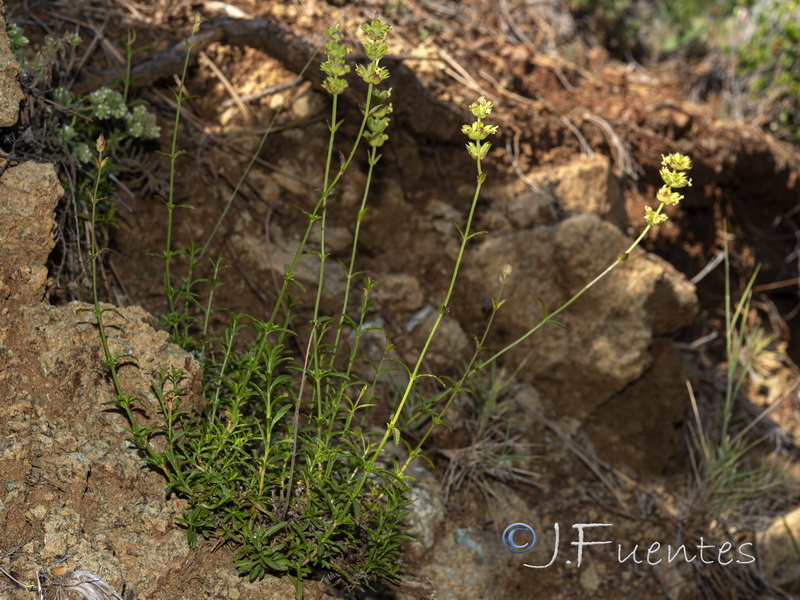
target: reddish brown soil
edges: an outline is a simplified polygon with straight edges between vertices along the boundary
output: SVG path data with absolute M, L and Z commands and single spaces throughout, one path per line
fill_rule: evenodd
M 669 211 L 670 221 L 643 243 L 691 279 L 718 253 L 726 222 L 737 291 L 757 264 L 762 265 L 756 302 L 761 320 L 772 327 L 794 361 L 800 359 L 800 331 L 793 313 L 798 304 L 795 225 L 800 154 L 751 125 L 725 121 L 716 109 L 720 102 L 712 93 L 696 103 L 686 99 L 694 84 L 692 63 L 682 59 L 644 68 L 611 61 L 603 50 L 574 40 L 552 56 L 517 42 L 502 12 L 492 2 L 430 3 L 265 2 L 233 0 L 229 3 L 250 15 L 277 19 L 315 45 L 322 28 L 338 21 L 349 32 L 380 8 L 396 28 L 391 53 L 418 74 L 429 96 L 415 97 L 410 90 L 396 89 L 397 123 L 390 131 L 361 242 L 363 270 L 381 275 L 407 273 L 421 281 L 424 298 L 440 299 L 450 277 L 443 259 L 441 236 L 425 230 L 433 200 L 462 209 L 469 202 L 474 174 L 459 133 L 469 103 L 483 92 L 495 100 L 499 132 L 488 162 L 492 184 L 479 205 L 478 228 L 492 231 L 491 208 L 502 185 L 517 178 L 507 148 L 517 149 L 520 169 L 561 165 L 587 148 L 611 157 L 624 193 L 631 235 L 641 231 L 644 204 L 653 204 L 662 154 L 679 151 L 692 156 L 695 184 L 681 205 Z M 213 63 L 241 96 L 295 78 L 277 59 L 254 49 L 217 44 L 208 47 L 198 66 L 192 68 L 187 88 L 196 98 L 188 102 L 178 144 L 190 151 L 180 159 L 175 197 L 195 210 L 177 212 L 174 246 L 206 240 L 276 108 L 286 102 L 273 131 L 209 249 L 209 257 L 222 253 L 228 266 L 215 302 L 233 312 L 263 316 L 275 294 L 277 277 L 264 277 L 263 264 L 236 252 L 235 238 L 245 233 L 290 248 L 306 225 L 296 206 L 311 207 L 321 179 L 330 106 L 328 97 L 310 82 L 248 104 L 246 113 L 225 104 L 232 96 L 206 63 Z M 578 520 L 617 523 L 616 537 L 628 545 L 673 539 L 684 524 L 670 522 L 660 504 L 669 493 L 686 486 L 691 473 L 685 448 L 672 448 L 670 468 L 656 480 L 607 486 L 549 429 L 531 420 L 530 440 L 540 444 L 537 485 L 522 492 L 529 505 L 563 528 Z M 134 196 L 125 194 L 107 261 L 105 300 L 124 306 L 139 305 L 156 316 L 165 312 L 160 259 L 150 256 L 164 250 L 165 210 L 153 193 L 166 193 L 167 160 L 148 158 L 149 189 L 128 181 Z M 565 564 L 534 572 L 511 562 L 502 574 L 508 598 L 670 598 L 670 585 L 684 586 L 681 598 L 700 597 L 703 587 L 720 589 L 714 574 L 681 571 L 679 583 L 646 569 L 625 570 L 612 554 L 591 549 L 592 571 L 579 574 Z M 129 27 L 136 28 L 139 43 L 161 51 L 189 31 L 188 3 L 153 2 L 110 7 L 32 7 L 29 17 L 59 31 L 79 24 L 91 33 L 104 24 L 101 45 L 115 44 Z M 697 284 L 702 316 L 678 340 L 687 345 L 721 325 L 723 298 L 722 276 L 719 268 Z M 500 529 L 479 489 L 465 487 L 453 495 L 446 518 L 478 528 Z M 436 135 L 422 136 L 407 125 L 411 119 L 425 120 L 426 103 L 442 102 L 452 107 L 450 122 L 436 124 Z M 88 300 L 88 289 L 75 273 L 64 273 L 51 288 L 51 301 Z M 160 125 L 167 130 L 171 119 L 170 79 L 138 92 L 158 110 Z M 798 433 L 799 402 L 789 399 L 769 416 L 794 436 Z M 350 211 L 331 211 L 330 228 L 350 231 L 355 203 L 344 183 L 341 200 Z M 537 41 L 548 34 L 548 24 L 533 14 L 516 16 L 516 25 Z M 711 345 L 697 361 L 709 380 L 722 356 L 718 345 Z M 480 314 L 481 298 L 460 298 L 453 304 L 454 316 Z M 406 322 L 414 311 L 401 305 L 383 308 L 390 328 Z M 344 137 L 352 140 L 358 107 L 344 104 Z M 101 70 L 119 65 L 98 51 L 83 68 Z M 765 405 L 766 390 L 751 389 L 752 406 Z M 6 2 L 6 12 L 19 17 L 27 3 Z M 460 322 L 469 335 L 481 331 L 482 322 Z M 349 246 L 335 249 L 332 259 L 346 259 Z M 274 196 L 276 178 L 291 195 Z M 400 351 L 412 350 L 414 340 L 405 340 Z M 237 219 L 245 207 L 253 221 Z M 457 18 L 444 12 L 461 4 Z M 404 11 L 388 9 L 388 4 L 404 4 Z M 413 561 L 406 566 L 411 574 L 420 566 Z M 423 26 L 432 32 L 422 40 Z

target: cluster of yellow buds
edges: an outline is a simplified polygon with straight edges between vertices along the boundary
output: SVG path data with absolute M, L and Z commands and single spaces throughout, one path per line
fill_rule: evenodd
M 471 125 L 466 124 L 462 126 L 462 132 L 469 137 L 472 141 L 466 145 L 468 151 L 471 157 L 476 160 L 483 160 L 486 156 L 491 146 L 490 142 L 483 142 L 488 136 L 497 132 L 498 126 L 486 125 L 483 120 L 491 113 L 494 105 L 483 97 L 480 97 L 477 102 L 470 105 L 470 110 L 476 119 Z
M 677 153 L 662 156 L 662 166 L 660 173 L 664 185 L 658 190 L 656 197 L 660 204 L 655 212 L 650 206 L 645 206 L 645 221 L 650 226 L 656 226 L 668 221 L 667 215 L 660 213 L 665 205 L 676 205 L 685 197 L 673 190 L 691 186 L 692 182 L 684 172 L 692 168 L 690 157 Z
M 365 53 L 370 62 L 367 66 L 357 65 L 356 70 L 357 74 L 367 83 L 375 85 L 379 84 L 389 77 L 389 73 L 387 69 L 379 66 L 379 61 L 385 56 L 388 51 L 388 45 L 386 40 L 391 30 L 391 26 L 383 23 L 376 17 L 372 22 L 363 24 L 360 29 L 365 33 L 367 40 L 361 43 Z
M 382 146 L 389 136 L 384 132 L 390 123 L 388 115 L 392 112 L 393 108 L 392 104 L 387 101 L 391 94 L 392 89 L 380 90 L 373 88 L 371 106 L 373 106 L 367 119 L 366 128 L 363 134 L 369 145 L 376 148 Z
M 345 57 L 351 51 L 342 41 L 342 36 L 338 30 L 338 24 L 332 28 L 324 30 L 329 39 L 325 46 L 325 53 L 328 59 L 322 63 L 320 68 L 327 76 L 322 86 L 327 92 L 333 95 L 337 95 L 342 93 L 349 86 L 344 77 L 351 70 L 349 65 L 345 61 Z

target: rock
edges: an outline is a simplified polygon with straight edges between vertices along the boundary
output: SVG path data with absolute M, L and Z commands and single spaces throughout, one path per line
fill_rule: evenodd
M 506 364 L 516 365 L 525 358 L 520 378 L 538 388 L 547 413 L 578 423 L 587 423 L 586 431 L 596 431 L 599 447 L 609 428 L 638 449 L 663 438 L 686 406 L 686 394 L 677 392 L 671 382 L 679 381 L 680 361 L 675 352 L 654 340 L 690 323 L 696 312 L 694 287 L 668 263 L 637 248 L 629 258 L 555 318 L 567 326 L 567 331 L 548 324 L 504 357 Z M 631 241 L 612 225 L 590 215 L 578 215 L 557 224 L 490 236 L 470 252 L 464 273 L 468 286 L 461 308 L 478 321 L 476 298 L 492 292 L 504 262 L 510 262 L 514 270 L 507 288 L 508 301 L 497 314 L 490 343 L 495 351 L 520 336 L 543 317 L 536 298 L 541 298 L 552 312 L 612 263 Z M 646 384 L 633 385 L 656 368 L 657 380 L 669 386 L 662 391 Z M 644 460 L 637 467 L 659 469 L 671 453 L 652 446 L 653 456 L 662 452 L 657 465 Z M 619 405 L 622 414 L 604 409 Z
M 253 584 L 239 577 L 228 552 L 211 554 L 210 547 L 190 552 L 185 532 L 175 526 L 174 519 L 186 505 L 181 499 L 165 496 L 165 479 L 158 473 L 145 467 L 127 441 L 127 419 L 106 405 L 114 393 L 101 365 L 101 348 L 95 320 L 85 304 L 73 303 L 59 307 L 40 304 L 23 308 L 15 318 L 0 317 L 0 395 L 0 479 L 3 483 L 0 547 L 10 549 L 29 539 L 9 561 L 15 572 L 28 582 L 34 580 L 36 570 L 70 555 L 84 568 L 100 575 L 111 587 L 132 597 L 160 600 L 204 597 L 250 599 L 293 597 L 291 582 L 270 577 Z M 199 402 L 201 379 L 198 366 L 188 354 L 169 342 L 169 335 L 154 328 L 155 320 L 140 308 L 132 307 L 105 313 L 112 351 L 136 356 L 119 369 L 122 388 L 140 398 L 148 417 L 154 417 L 155 401 L 150 382 L 159 369 L 175 368 L 185 372 L 188 401 Z M 202 573 L 200 589 L 188 589 L 184 585 L 194 571 Z M 27 592 L 16 591 L 9 598 L 24 598 Z
M 798 553 L 798 540 L 800 540 L 800 506 L 787 513 L 777 516 L 769 524 L 764 531 L 759 534 L 756 539 L 759 552 L 760 566 L 770 583 L 791 593 L 797 593 L 800 589 L 800 557 Z
M 539 189 L 531 193 L 528 189 L 520 192 L 525 198 L 525 194 L 532 195 L 535 199 L 531 206 L 554 204 L 567 216 L 582 214 L 590 214 L 612 223 L 624 231 L 629 224 L 620 187 L 611 170 L 611 164 L 608 158 L 602 155 L 596 154 L 591 157 L 584 155 L 577 156 L 571 163 L 562 166 L 541 168 L 526 175 Z M 520 212 L 516 203 L 509 203 L 509 217 L 513 218 L 511 211 L 516 208 L 516 216 L 521 219 L 518 226 L 522 228 L 529 226 L 528 221 L 537 221 L 546 220 L 548 211 L 539 209 L 534 217 L 527 217 L 524 211 Z
M 251 277 L 258 281 L 272 281 L 274 275 L 280 287 L 285 270 L 294 260 L 299 240 L 286 238 L 282 236 L 268 239 L 262 234 L 256 234 L 257 228 L 252 216 L 248 210 L 242 210 L 237 214 L 233 232 L 228 239 L 240 264 L 251 272 Z M 326 302 L 340 309 L 346 283 L 346 273 L 336 261 L 329 258 L 325 264 L 325 275 L 323 287 L 323 297 Z M 310 254 L 302 254 L 295 267 L 294 276 L 305 288 L 313 293 L 319 280 L 320 261 L 318 256 Z M 300 294 L 297 288 L 291 287 L 289 293 L 296 296 Z M 308 306 L 313 306 L 313 294 L 307 297 Z
M 423 291 L 418 280 L 411 275 L 399 273 L 388 273 L 374 277 L 379 283 L 373 290 L 370 299 L 375 302 L 379 309 L 383 308 L 385 312 L 391 307 L 392 312 L 400 311 L 405 312 L 415 311 L 422 307 L 424 300 Z
M 351 249 L 354 237 L 353 232 L 349 229 L 345 227 L 329 225 L 326 229 L 325 234 L 326 253 L 346 253 Z M 315 227 L 309 236 L 309 240 L 315 247 L 319 247 L 319 243 L 321 237 L 319 228 Z
M 515 597 L 514 576 L 498 577 L 498 573 L 512 573 L 526 561 L 546 565 L 552 553 L 552 542 L 538 544 L 527 554 L 512 554 L 502 546 L 502 534 L 507 525 L 522 520 L 538 524 L 540 520 L 536 509 L 531 507 L 524 498 L 502 483 L 493 488 L 494 498 L 486 508 L 486 525 L 482 528 L 471 526 L 459 526 L 455 520 L 440 516 L 437 510 L 422 509 L 421 514 L 431 516 L 417 524 L 417 528 L 429 525 L 432 529 L 434 543 L 430 550 L 425 552 L 420 575 L 430 579 L 436 590 L 436 597 L 440 600 L 459 600 L 470 598 L 502 599 Z M 441 503 L 441 491 L 432 490 Z
M 409 466 L 407 473 L 415 479 L 409 492 L 409 496 L 414 500 L 411 513 L 406 517 L 406 523 L 409 535 L 416 539 L 416 543 L 408 543 L 405 550 L 406 557 L 421 561 L 430 553 L 446 526 L 445 509 L 442 486 L 438 480 L 434 477 L 426 463 L 420 459 L 416 459 Z
M 364 381 L 375 381 L 382 386 L 386 394 L 393 394 L 404 389 L 408 382 L 408 373 L 394 362 L 400 359 L 398 352 L 392 345 L 385 328 L 385 323 L 379 314 L 370 320 L 364 322 L 356 352 L 360 358 L 352 363 L 352 371 Z M 356 331 L 346 329 L 345 344 L 341 356 L 350 356 L 353 352 L 353 346 L 356 340 Z M 376 373 L 376 369 L 380 369 L 380 373 Z
M 536 225 L 553 224 L 556 220 L 556 200 L 545 188 L 538 191 L 526 191 L 512 196 L 507 200 L 506 211 L 508 220 L 514 229 L 527 229 Z
M 126 584 L 149 594 L 167 570 L 191 558 L 184 532 L 174 527 L 173 516 L 184 508 L 182 500 L 165 498 L 163 476 L 145 467 L 127 441 L 127 420 L 106 405 L 114 395 L 101 364 L 101 348 L 95 320 L 85 304 L 73 303 L 59 307 L 40 304 L 22 309 L 15 319 L 0 321 L 0 363 L 7 365 L 0 377 L 0 392 L 6 400 L 0 406 L 0 439 L 4 440 L 0 476 L 10 491 L 5 497 L 3 547 L 13 547 L 17 540 L 35 540 L 36 544 L 14 556 L 15 569 L 33 578 L 35 565 L 51 564 L 70 555 L 85 568 L 99 574 L 118 591 Z M 152 416 L 155 400 L 149 385 L 157 368 L 176 368 L 187 372 L 189 393 L 196 401 L 201 380 L 197 364 L 184 352 L 170 343 L 168 334 L 152 329 L 153 318 L 137 307 L 106 314 L 111 350 L 136 356 L 119 370 L 123 389 L 141 398 Z
M 8 168 L 3 175 L 0 190 L 0 246 L 3 250 L 0 254 L 0 313 L 17 312 L 21 307 L 43 300 L 47 278 L 46 260 L 54 245 L 52 234 L 54 226 L 54 212 L 57 202 L 64 193 L 52 165 L 27 162 Z
M 446 315 L 441 321 L 426 354 L 426 364 L 431 365 L 432 372 L 439 373 L 458 371 L 469 358 L 470 353 L 474 350 L 474 346 L 458 321 Z M 415 350 L 405 358 L 407 364 L 413 364 L 416 360 L 418 353 L 423 346 L 438 316 L 438 311 L 429 306 L 429 311 L 424 308 L 418 313 L 425 314 L 409 328 Z
M 312 89 L 308 89 L 294 100 L 291 106 L 292 113 L 299 119 L 310 119 L 315 115 L 323 112 L 327 107 L 327 99 L 322 95 L 313 91 Z
M 681 439 L 677 425 L 683 420 L 686 407 L 686 378 L 682 359 L 675 345 L 668 338 L 654 338 L 649 353 L 652 362 L 643 375 L 620 392 L 613 394 L 603 403 L 599 405 L 584 419 L 580 430 L 589 440 L 594 440 L 598 456 L 610 463 L 637 473 L 663 473 Z
M 129 425 L 125 416 L 110 407 L 114 392 L 102 362 L 103 352 L 92 306 L 75 302 L 59 307 L 41 303 L 45 291 L 47 255 L 53 247 L 54 207 L 62 192 L 52 165 L 24 163 L 6 170 L 0 186 L 0 289 L 0 479 L 0 546 L 3 550 L 3 568 L 27 583 L 36 582 L 36 574 L 70 557 L 79 565 L 79 573 L 93 572 L 126 598 L 185 600 L 197 598 L 278 599 L 293 597 L 293 586 L 288 580 L 269 577 L 253 584 L 237 575 L 230 551 L 211 554 L 211 542 L 191 552 L 184 532 L 174 525 L 186 504 L 182 499 L 166 496 L 164 476 L 142 464 L 138 452 L 126 441 Z M 152 384 L 162 369 L 183 371 L 184 402 L 200 406 L 202 378 L 198 364 L 185 352 L 170 342 L 168 333 L 156 329 L 156 319 L 138 307 L 118 308 L 106 305 L 105 322 L 111 352 L 126 356 L 118 370 L 121 389 L 137 398 L 141 423 L 160 421 Z M 28 598 L 30 591 L 11 586 L 2 578 L 0 595 L 11 600 Z M 59 589 L 48 585 L 43 583 L 45 597 L 52 598 Z M 186 585 L 198 572 L 199 590 Z
M 15 125 L 18 119 L 19 105 L 23 98 L 22 91 L 18 81 L 19 71 L 19 66 L 10 49 L 4 18 L 0 22 L 0 127 L 10 127 Z M 4 12 L 2 2 L 0 2 L 0 17 Z
M 499 598 L 497 590 L 499 583 L 496 574 L 500 569 L 495 560 L 496 556 L 489 555 L 489 549 L 496 544 L 497 538 L 489 532 L 479 531 L 472 528 L 458 528 L 442 535 L 429 563 L 422 572 L 433 581 L 437 591 L 437 597 L 441 600 L 460 600 L 466 598 Z

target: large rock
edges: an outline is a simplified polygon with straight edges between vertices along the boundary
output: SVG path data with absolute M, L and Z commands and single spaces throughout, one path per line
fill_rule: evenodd
M 800 557 L 798 547 L 798 540 L 800 540 L 800 506 L 789 512 L 775 517 L 757 537 L 760 560 L 760 567 L 770 583 L 791 593 L 797 593 L 800 589 Z
M 211 554 L 211 542 L 195 552 L 189 550 L 185 532 L 175 526 L 174 517 L 179 516 L 186 503 L 174 497 L 166 498 L 164 476 L 145 467 L 127 440 L 127 419 L 109 406 L 114 393 L 102 362 L 103 354 L 95 318 L 87 304 L 74 303 L 58 307 L 43 303 L 47 277 L 46 260 L 53 246 L 54 208 L 62 192 L 52 165 L 26 163 L 7 169 L 0 180 L 0 338 L 0 544 L 3 570 L 34 586 L 38 572 L 46 574 L 43 585 L 46 598 L 57 598 L 58 582 L 69 579 L 73 571 L 57 575 L 48 569 L 71 557 L 82 573 L 95 573 L 126 598 L 165 600 L 198 598 L 281 599 L 294 597 L 291 582 L 268 577 L 255 584 L 237 576 L 229 550 Z M 156 320 L 138 307 L 116 309 L 105 314 L 111 352 L 128 356 L 118 371 L 123 391 L 142 399 L 142 419 L 157 418 L 156 402 L 151 386 L 160 369 L 177 369 L 185 373 L 186 402 L 200 402 L 201 375 L 197 363 L 185 352 L 169 342 L 168 334 L 156 328 Z M 1 577 L 0 598 L 27 599 L 31 594 Z
M 164 476 L 145 467 L 127 440 L 127 419 L 107 405 L 114 395 L 101 363 L 102 351 L 95 321 L 86 304 L 73 303 L 59 307 L 42 304 L 22 308 L 14 318 L 0 317 L 0 396 L 0 479 L 5 485 L 0 501 L 0 548 L 18 548 L 7 565 L 25 581 L 34 581 L 36 570 L 70 556 L 84 569 L 97 574 L 125 597 L 157 599 L 222 598 L 292 598 L 293 588 L 289 581 L 270 578 L 252 584 L 237 576 L 228 552 L 210 554 L 210 547 L 191 552 L 184 532 L 173 523 L 186 504 L 175 497 L 166 497 Z M 156 320 L 139 308 L 132 307 L 105 314 L 112 351 L 136 357 L 119 369 L 123 390 L 140 398 L 149 418 L 157 413 L 151 382 L 160 369 L 178 369 L 186 373 L 187 401 L 198 401 L 201 377 L 197 363 L 186 353 L 169 342 L 169 335 L 154 328 Z M 0 596 L 25 599 L 30 593 L 3 589 Z
M 99 575 L 113 588 L 129 597 L 156 599 L 232 598 L 283 599 L 294 596 L 290 582 L 269 577 L 253 584 L 237 576 L 228 552 L 210 554 L 210 548 L 190 551 L 185 532 L 173 523 L 186 504 L 180 499 L 165 496 L 165 478 L 144 466 L 127 441 L 127 420 L 106 405 L 113 393 L 100 362 L 103 353 L 93 316 L 81 302 L 58 307 L 41 304 L 22 309 L 16 319 L 0 322 L 0 392 L 5 400 L 0 405 L 0 480 L 5 484 L 0 511 L 0 548 L 18 548 L 8 564 L 24 581 L 33 581 L 37 567 L 52 566 L 69 555 L 84 569 Z M 133 354 L 137 359 L 119 369 L 124 390 L 141 398 L 151 417 L 156 404 L 150 385 L 157 370 L 176 368 L 187 373 L 184 384 L 188 386 L 190 399 L 198 400 L 200 376 L 196 361 L 170 342 L 167 333 L 154 329 L 154 319 L 136 306 L 105 314 L 113 351 Z M 8 590 L 8 598 L 28 598 L 29 592 Z
M 18 80 L 19 66 L 10 50 L 4 19 L 0 18 L 0 127 L 9 127 L 15 125 L 18 119 L 19 105 L 23 96 Z M 2 1 L 0 0 L 0 17 L 4 17 L 4 9 Z
M 535 219 L 530 219 L 527 215 L 532 211 L 539 213 L 541 205 L 548 204 L 565 216 L 572 216 L 580 214 L 591 214 L 625 229 L 628 224 L 622 192 L 619 183 L 612 173 L 610 160 L 602 155 L 596 154 L 592 156 L 581 155 L 565 165 L 543 167 L 526 174 L 527 182 L 519 181 L 514 184 L 506 209 L 513 226 L 517 228 L 529 227 Z
M 3 249 L 0 253 L 0 310 L 3 314 L 16 312 L 22 307 L 43 300 L 47 279 L 47 269 L 44 265 L 54 245 L 51 233 L 54 227 L 54 209 L 63 192 L 57 176 L 52 165 L 27 162 L 5 169 L 0 187 L 0 239 Z
M 546 409 L 575 430 L 583 425 L 600 450 L 618 454 L 638 470 L 660 470 L 672 452 L 672 424 L 680 419 L 687 401 L 681 386 L 681 363 L 670 341 L 656 342 L 692 321 L 697 307 L 694 287 L 666 261 L 636 248 L 630 257 L 556 318 L 568 328 L 546 325 L 512 351 L 503 359 L 511 366 L 522 365 L 519 377 L 540 389 Z M 592 215 L 578 215 L 552 225 L 547 224 L 487 236 L 469 255 L 465 274 L 468 284 L 467 301 L 493 292 L 503 264 L 509 261 L 514 270 L 507 288 L 509 299 L 496 316 L 492 343 L 494 351 L 523 334 L 543 317 L 536 298 L 541 298 L 552 312 L 610 265 L 632 242 L 617 227 Z M 620 444 L 612 448 L 604 442 L 609 431 L 613 431 Z M 474 310 L 475 302 L 467 302 L 463 310 Z

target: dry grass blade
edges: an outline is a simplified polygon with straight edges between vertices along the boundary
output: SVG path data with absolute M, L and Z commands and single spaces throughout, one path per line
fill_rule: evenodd
M 447 504 L 452 490 L 457 490 L 466 482 L 477 486 L 485 497 L 496 497 L 491 481 L 535 485 L 536 473 L 523 467 L 526 461 L 532 460 L 534 444 L 522 441 L 519 435 L 513 435 L 508 427 L 512 403 L 505 395 L 507 382 L 502 375 L 492 375 L 485 381 L 478 379 L 471 382 L 469 395 L 475 416 L 463 420 L 463 426 L 468 430 L 467 439 L 472 442 L 465 446 L 454 448 L 437 449 L 436 452 L 446 457 L 449 462 L 443 478 L 444 500 Z
M 618 478 L 623 480 L 629 485 L 633 485 L 633 481 L 622 473 L 604 462 L 595 456 L 592 456 L 568 435 L 562 431 L 554 422 L 550 420 L 537 410 L 532 407 L 525 408 L 538 420 L 552 431 L 567 447 L 572 452 L 585 464 L 606 487 L 612 494 L 619 505 L 624 511 L 629 511 L 630 509 L 621 492 L 613 482 L 602 472 L 601 468 L 609 471 Z
M 235 87 L 222 71 L 208 55 L 205 51 L 199 51 L 199 58 L 202 63 L 211 70 L 214 75 L 221 83 L 231 97 L 245 121 L 252 126 L 255 122 L 255 118 L 253 114 L 249 109 L 238 92 Z
M 506 483 L 521 483 L 535 486 L 536 473 L 518 466 L 518 462 L 531 455 L 532 444 L 518 442 L 515 437 L 507 440 L 501 439 L 485 438 L 464 448 L 437 450 L 450 461 L 443 478 L 445 505 L 449 500 L 451 490 L 458 490 L 467 481 L 477 486 L 485 496 L 497 497 L 491 485 L 490 479 Z
M 594 124 L 601 128 L 605 135 L 612 152 L 615 162 L 618 166 L 623 174 L 635 181 L 637 181 L 642 170 L 636 162 L 631 153 L 625 146 L 620 137 L 606 120 L 599 117 L 588 112 L 584 112 L 582 116 L 585 120 Z
M 66 570 L 52 569 L 55 576 L 44 585 L 44 600 L 124 600 L 101 577 L 89 571 L 83 570 Z
M 440 47 L 439 55 L 449 67 L 445 65 L 444 69 L 452 78 L 465 86 L 494 101 L 496 99 L 479 84 L 475 78 L 470 75 L 467 70 L 463 67 L 444 49 Z

